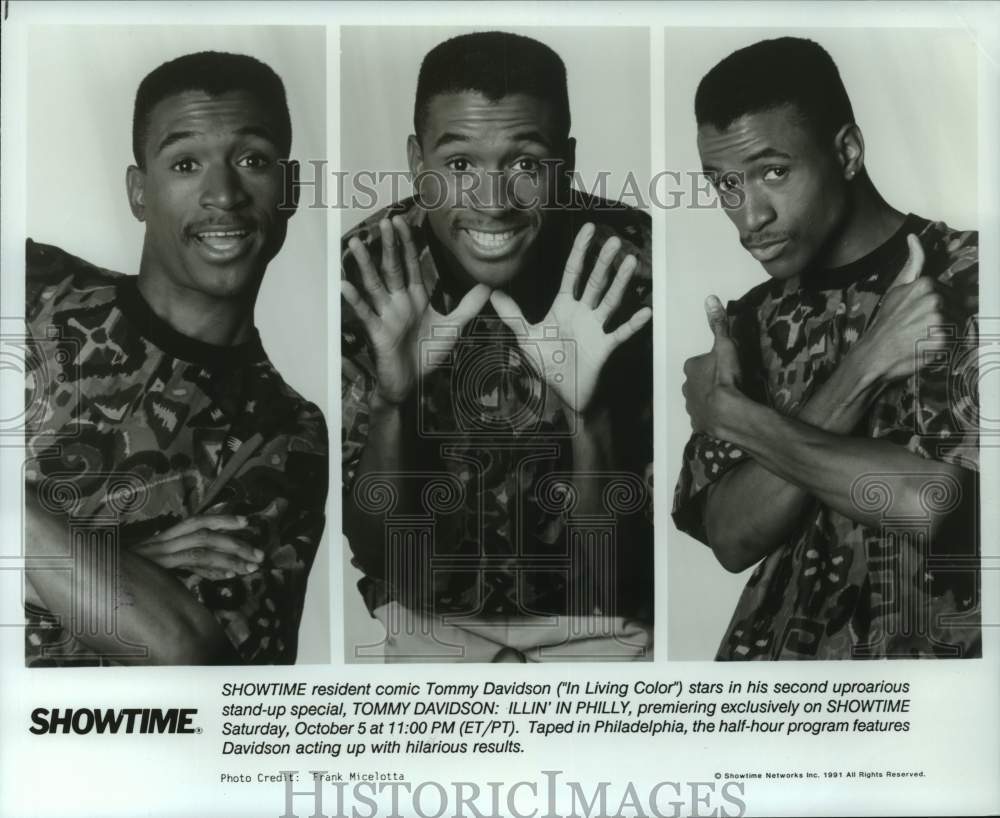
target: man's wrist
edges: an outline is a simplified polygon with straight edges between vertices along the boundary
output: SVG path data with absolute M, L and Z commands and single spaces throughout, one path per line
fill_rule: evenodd
M 850 400 L 862 399 L 866 394 L 879 392 L 885 385 L 886 378 L 880 363 L 879 357 L 869 341 L 862 338 L 849 350 L 835 374 L 842 375 L 852 386 Z
M 734 386 L 717 385 L 712 393 L 711 407 L 706 430 L 707 434 L 717 439 L 736 443 L 735 437 L 741 434 L 742 420 L 745 416 L 748 406 L 757 406 Z
M 403 403 L 387 399 L 376 390 L 372 395 L 369 405 L 369 412 L 372 417 L 392 415 L 400 411 Z

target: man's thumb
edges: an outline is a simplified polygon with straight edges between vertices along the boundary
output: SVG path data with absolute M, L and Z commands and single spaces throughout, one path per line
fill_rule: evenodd
M 515 301 L 505 292 L 495 289 L 491 294 L 489 299 L 498 316 L 512 331 L 517 336 L 527 336 L 527 324 L 520 309 Z
M 906 263 L 897 275 L 890 288 L 911 284 L 921 275 L 925 260 L 925 254 L 922 245 L 916 235 L 910 233 L 907 237 L 909 253 Z
M 729 338 L 729 329 L 726 311 L 718 297 L 714 294 L 707 297 L 704 304 L 706 314 L 709 326 L 713 333 L 716 339 L 723 338 Z
M 483 308 L 490 297 L 491 290 L 486 284 L 477 284 L 461 300 L 449 317 L 462 327 L 478 314 Z

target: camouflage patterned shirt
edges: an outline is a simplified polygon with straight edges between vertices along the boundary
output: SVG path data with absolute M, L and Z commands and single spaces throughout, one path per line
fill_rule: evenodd
M 346 304 L 342 329 L 342 458 L 345 505 L 351 491 L 362 505 L 385 518 L 386 576 L 366 576 L 359 585 L 370 611 L 392 599 L 422 610 L 487 618 L 537 614 L 579 613 L 652 618 L 652 346 L 649 326 L 613 353 L 601 372 L 611 411 L 616 468 L 604 488 L 608 514 L 604 520 L 574 520 L 566 492 L 572 469 L 572 429 L 536 365 L 546 353 L 526 354 L 489 304 L 465 329 L 445 364 L 427 375 L 405 410 L 412 433 L 413 462 L 421 464 L 403 476 L 423 505 L 416 519 L 381 493 L 377 474 L 354 479 L 368 437 L 369 405 L 376 386 L 372 358 L 364 328 Z M 603 242 L 615 234 L 623 241 L 616 264 L 630 253 L 639 261 L 630 292 L 617 313 L 619 322 L 651 299 L 650 217 L 638 210 L 580 195 L 580 208 L 558 212 L 550 224 L 536 274 L 524 273 L 508 289 L 530 323 L 541 320 L 552 303 L 575 235 L 587 220 L 597 228 L 583 269 L 589 271 Z M 440 313 L 450 312 L 465 291 L 449 277 L 424 212 L 409 199 L 374 215 L 343 236 L 343 272 L 363 292 L 347 241 L 356 235 L 366 244 L 377 266 L 380 258 L 378 220 L 398 213 L 408 220 L 417 246 L 421 271 L 432 304 Z M 595 592 L 599 571 L 604 590 Z M 590 534 L 593 548 L 581 543 Z
M 213 613 L 244 663 L 294 663 L 307 577 L 323 531 L 328 468 L 326 426 L 320 410 L 287 386 L 270 363 L 255 331 L 251 340 L 231 348 L 210 345 L 177 333 L 145 304 L 134 278 L 100 269 L 57 248 L 27 242 L 27 355 L 26 478 L 44 504 L 68 516 L 71 532 L 100 529 L 124 546 L 141 541 L 198 512 L 248 515 L 251 530 L 239 536 L 266 552 L 256 572 L 211 582 L 181 569 L 172 571 L 196 599 Z M 26 662 L 32 666 L 115 664 L 114 655 L 98 656 L 37 602 L 28 603 Z
M 945 472 L 928 486 L 928 520 L 893 520 L 887 515 L 881 529 L 862 525 L 816 501 L 805 512 L 798 533 L 763 559 L 750 576 L 717 654 L 718 659 L 791 659 L 972 657 L 981 655 L 979 600 L 977 501 L 962 507 L 959 521 L 928 547 L 925 533 L 931 511 L 942 511 L 962 494 L 950 475 Z M 924 272 L 966 297 L 978 295 L 978 236 L 909 215 L 897 234 L 869 255 L 843 268 L 813 272 L 788 281 L 768 280 L 728 306 L 731 332 L 739 347 L 748 395 L 792 417 L 868 328 L 882 298 L 907 259 L 906 234 L 917 233 L 926 253 Z M 978 474 L 979 446 L 976 362 L 979 317 L 971 315 L 956 336 L 955 356 L 881 392 L 856 434 L 891 441 L 923 457 L 959 466 Z M 750 456 L 727 442 L 696 434 L 688 442 L 672 511 L 677 527 L 705 543 L 705 489 Z M 866 476 L 855 485 L 858 501 L 876 513 L 888 500 L 878 474 Z

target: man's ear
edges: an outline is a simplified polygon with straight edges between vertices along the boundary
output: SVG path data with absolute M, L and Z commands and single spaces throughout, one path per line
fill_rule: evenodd
M 145 218 L 144 192 L 145 182 L 145 171 L 135 165 L 131 165 L 127 168 L 126 177 L 127 194 L 131 211 L 134 217 L 140 222 L 144 222 Z
M 864 142 L 862 132 L 856 124 L 850 124 L 842 127 L 835 136 L 835 148 L 844 178 L 850 180 L 862 173 L 864 169 Z
M 278 210 L 286 220 L 290 219 L 297 211 L 299 203 L 300 185 L 299 185 L 301 169 L 300 163 L 296 160 L 286 159 L 279 162 L 282 169 L 283 187 L 283 194 L 282 199 L 278 206 Z
M 423 161 L 422 149 L 417 136 L 412 134 L 407 137 L 407 154 L 409 170 L 411 175 L 411 182 L 416 178 L 423 169 Z

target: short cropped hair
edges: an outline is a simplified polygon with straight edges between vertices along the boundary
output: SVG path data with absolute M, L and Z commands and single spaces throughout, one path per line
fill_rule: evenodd
M 224 52 L 207 51 L 184 55 L 160 65 L 146 76 L 139 85 L 134 103 L 132 145 L 136 165 L 145 167 L 145 149 L 151 112 L 156 105 L 167 97 L 187 91 L 200 91 L 214 97 L 233 91 L 243 91 L 255 96 L 274 118 L 277 129 L 275 136 L 277 147 L 285 159 L 290 153 L 292 131 L 284 85 L 278 75 L 266 64 L 250 56 Z
M 709 124 L 720 130 L 726 129 L 739 117 L 790 105 L 795 107 L 805 123 L 820 138 L 832 137 L 843 125 L 854 124 L 854 115 L 848 95 L 833 59 L 820 45 L 808 39 L 784 37 L 759 42 L 732 53 L 711 69 L 700 82 L 695 97 L 695 113 L 698 126 Z
M 519 93 L 533 96 L 552 104 L 561 138 L 568 138 L 571 123 L 565 65 L 557 53 L 542 43 L 528 37 L 505 32 L 494 31 L 473 33 L 457 36 L 438 45 L 425 56 L 419 72 L 414 110 L 414 130 L 419 139 L 425 124 L 430 101 L 435 95 L 468 91 L 479 92 L 493 103 L 506 96 Z

